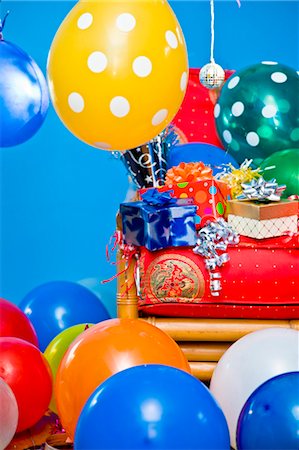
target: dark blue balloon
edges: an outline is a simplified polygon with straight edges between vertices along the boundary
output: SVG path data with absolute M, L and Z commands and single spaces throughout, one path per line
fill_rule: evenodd
M 178 165 L 181 162 L 198 162 L 202 161 L 205 165 L 210 165 L 213 170 L 213 176 L 224 169 L 220 168 L 221 164 L 225 164 L 232 163 L 235 167 L 239 167 L 239 165 L 233 157 L 222 149 L 216 146 L 210 144 L 200 143 L 191 143 L 183 144 L 172 147 L 169 153 L 168 160 L 168 168 Z
M 40 69 L 30 56 L 14 44 L 0 39 L 0 115 L 1 119 L 0 136 L 0 147 L 8 147 L 20 144 L 31 138 L 37 132 L 44 120 L 49 104 L 49 96 L 46 81 Z
M 108 312 L 98 297 L 84 286 L 68 281 L 53 281 L 39 286 L 30 291 L 21 302 L 19 306 L 31 321 L 37 334 L 41 351 L 44 351 L 53 338 L 65 329 L 77 324 L 85 323 L 97 323 L 104 320 L 110 319 Z
M 110 449 L 127 450 L 155 449 L 164 450 L 188 449 L 209 450 L 230 450 L 228 427 L 223 413 L 205 385 L 189 374 L 181 370 L 168 366 L 152 364 L 133 367 L 118 373 L 109 378 L 95 390 L 89 398 L 82 411 L 78 421 L 75 434 L 74 445 L 75 450 L 106 450 Z
M 257 388 L 251 395 L 246 402 L 240 414 L 237 427 L 237 446 L 239 450 L 258 450 L 262 449 L 277 450 L 299 450 L 299 372 L 290 372 L 275 377 L 268 380 Z

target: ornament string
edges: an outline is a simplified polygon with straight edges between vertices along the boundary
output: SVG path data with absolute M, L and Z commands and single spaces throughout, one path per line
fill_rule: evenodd
M 211 39 L 210 58 L 210 62 L 214 64 L 215 63 L 214 56 L 214 0 L 210 0 L 211 21 Z

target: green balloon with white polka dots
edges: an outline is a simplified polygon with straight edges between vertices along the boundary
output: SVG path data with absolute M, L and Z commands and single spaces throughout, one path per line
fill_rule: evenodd
M 217 103 L 214 110 L 217 132 L 225 148 L 240 164 L 246 158 L 265 158 L 277 151 L 287 149 L 298 148 L 299 144 L 299 76 L 295 69 L 286 66 L 275 62 L 264 61 L 236 72 L 229 78 L 223 86 Z

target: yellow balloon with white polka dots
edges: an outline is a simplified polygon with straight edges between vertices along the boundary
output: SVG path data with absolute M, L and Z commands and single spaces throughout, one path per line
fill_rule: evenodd
M 50 92 L 53 104 L 60 119 L 69 130 L 81 140 L 92 146 L 111 151 L 118 150 L 122 151 L 142 145 L 160 133 L 171 121 L 177 112 L 183 100 L 188 80 L 188 60 L 186 47 L 182 30 L 174 13 L 166 0 L 99 0 L 87 1 L 81 0 L 70 12 L 57 31 L 51 46 L 47 67 Z

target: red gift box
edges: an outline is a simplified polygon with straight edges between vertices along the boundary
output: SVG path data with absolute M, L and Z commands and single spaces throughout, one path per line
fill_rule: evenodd
M 191 68 L 189 71 L 189 79 L 185 96 L 182 104 L 177 114 L 172 122 L 179 137 L 181 143 L 194 142 L 200 142 L 224 148 L 217 135 L 214 114 L 214 107 L 219 95 L 219 89 L 209 90 L 200 83 L 199 78 L 200 68 Z M 227 79 L 235 72 L 230 70 L 225 70 L 225 79 Z
M 204 258 L 195 253 L 189 248 L 171 248 L 153 253 L 142 248 L 139 262 L 140 278 L 140 292 L 139 309 L 146 314 L 185 317 L 240 318 L 251 318 L 284 319 L 299 318 L 299 281 L 298 277 L 299 265 L 299 250 L 298 235 L 291 237 L 283 237 L 267 239 L 260 241 L 244 237 L 238 246 L 227 248 L 231 260 L 218 269 L 221 275 L 222 288 L 217 298 L 212 296 L 210 290 L 210 275 L 205 266 Z
M 225 213 L 227 205 L 227 202 L 230 198 L 230 189 L 226 183 L 212 179 L 206 179 L 206 180 L 191 182 L 183 182 L 175 184 L 170 184 L 156 188 L 161 192 L 172 190 L 171 196 L 177 198 L 192 198 L 197 207 L 196 220 L 195 220 L 197 228 L 204 226 L 207 220 L 213 220 L 214 218 L 223 217 Z M 138 191 L 141 195 L 146 191 L 146 188 Z

